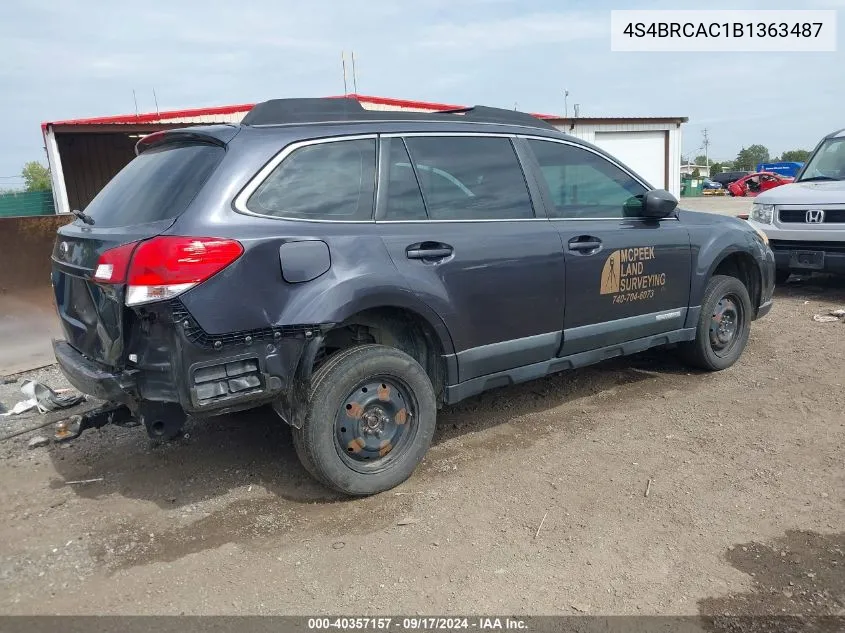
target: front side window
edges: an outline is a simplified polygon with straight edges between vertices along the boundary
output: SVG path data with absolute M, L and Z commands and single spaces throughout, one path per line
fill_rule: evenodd
M 845 138 L 834 138 L 825 141 L 811 157 L 801 173 L 799 181 L 816 180 L 845 180 Z
M 405 138 L 430 220 L 473 220 L 488 219 L 503 220 L 532 218 L 534 214 L 524 176 L 510 139 L 503 137 L 425 137 Z
M 543 177 L 550 193 L 553 207 L 550 211 L 551 217 L 566 218 L 611 218 L 636 217 L 640 215 L 642 196 L 648 190 L 627 173 L 600 155 L 572 145 L 543 140 L 528 140 L 539 163 Z
M 287 218 L 347 221 L 354 220 L 371 220 L 373 212 L 376 153 L 376 139 L 356 139 L 318 143 L 298 148 L 283 160 L 252 194 L 247 202 L 247 208 L 254 213 Z

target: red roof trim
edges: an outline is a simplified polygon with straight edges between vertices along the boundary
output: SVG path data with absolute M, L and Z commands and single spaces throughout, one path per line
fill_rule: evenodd
M 255 104 L 241 104 L 235 105 L 165 111 L 159 112 L 121 115 L 43 122 L 41 128 L 45 130 L 48 125 L 85 125 L 108 124 L 128 124 L 164 122 L 168 119 L 194 117 L 210 115 L 218 115 L 231 114 L 239 112 L 248 112 Z
M 246 104 L 164 111 L 151 113 L 129 114 L 45 122 L 41 124 L 42 132 L 46 132 L 47 126 L 64 125 L 130 124 L 163 123 L 170 119 L 195 117 L 213 115 L 224 115 L 242 112 L 248 112 L 255 104 Z M 347 95 L 336 95 L 326 98 L 337 98 L 350 97 L 366 103 L 389 106 L 411 108 L 434 111 L 451 110 L 460 109 L 467 106 L 375 96 L 361 95 L 354 92 Z M 537 118 L 546 119 L 560 119 L 559 115 L 539 114 L 534 114 Z

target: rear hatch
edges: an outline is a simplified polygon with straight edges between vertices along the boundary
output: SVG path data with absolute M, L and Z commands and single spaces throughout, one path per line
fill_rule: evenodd
M 123 245 L 131 252 L 134 243 L 154 237 L 169 229 L 201 189 L 225 153 L 224 141 L 215 136 L 175 131 L 152 135 L 139 144 L 139 155 L 111 180 L 83 212 L 91 219 L 87 225 L 80 219 L 59 229 L 53 253 L 52 281 L 60 320 L 68 343 L 88 358 L 112 366 L 123 365 L 125 313 L 125 285 L 97 281 L 94 277 L 103 278 L 102 258 L 105 253 Z

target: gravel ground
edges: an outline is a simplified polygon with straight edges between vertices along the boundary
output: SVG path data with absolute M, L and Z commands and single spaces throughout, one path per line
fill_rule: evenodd
M 750 345 L 737 366 L 716 374 L 692 373 L 676 363 L 668 352 L 652 352 L 486 394 L 441 411 L 435 444 L 414 477 L 395 490 L 368 499 L 342 500 L 311 481 L 295 459 L 289 430 L 266 409 L 188 425 L 186 437 L 170 444 L 153 445 L 138 428 L 93 429 L 72 442 L 27 450 L 32 432 L 0 443 L 0 613 L 117 614 L 517 613 L 544 614 L 845 614 L 845 396 L 841 360 L 845 355 L 845 323 L 816 323 L 811 317 L 845 305 L 845 283 L 822 278 L 792 282 L 777 292 L 773 313 L 753 324 Z M 0 401 L 10 407 L 18 398 L 19 382 L 0 386 Z M 41 421 L 36 415 L 1 423 L 4 433 Z M 32 373 L 56 388 L 64 384 L 53 367 Z
M 749 213 L 753 202 L 753 198 L 722 196 L 702 196 L 696 197 L 682 198 L 679 203 L 680 208 L 698 211 L 704 211 L 726 215 L 736 216 L 741 213 Z

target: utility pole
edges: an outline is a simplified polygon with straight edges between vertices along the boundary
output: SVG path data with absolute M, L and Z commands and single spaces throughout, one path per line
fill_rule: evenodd
M 710 143 L 708 135 L 708 129 L 704 128 L 702 132 L 703 136 L 703 146 L 705 154 L 705 160 L 706 166 L 709 170 L 709 145 Z
M 568 118 L 568 98 L 569 92 L 568 90 L 564 90 L 565 108 L 565 117 L 563 118 Z

